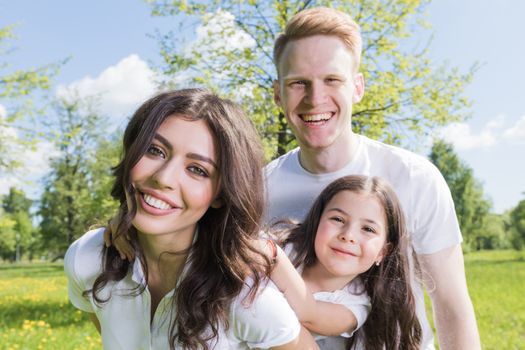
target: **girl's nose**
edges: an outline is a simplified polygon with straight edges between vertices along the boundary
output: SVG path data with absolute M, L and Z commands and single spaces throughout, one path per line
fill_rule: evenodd
M 338 235 L 338 239 L 343 242 L 351 243 L 352 244 L 356 244 L 356 241 L 352 234 L 350 229 L 348 229 L 342 232 Z

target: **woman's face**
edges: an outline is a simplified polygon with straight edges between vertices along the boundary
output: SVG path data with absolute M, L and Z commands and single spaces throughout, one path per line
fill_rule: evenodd
M 387 229 L 385 214 L 379 200 L 370 195 L 345 190 L 336 194 L 327 204 L 321 216 L 315 239 L 315 250 L 318 261 L 329 275 L 336 277 L 346 277 L 350 280 L 369 269 L 374 262 L 381 261 L 384 255 Z
M 133 197 L 128 196 L 127 201 L 136 200 L 137 211 L 132 223 L 139 232 L 148 235 L 172 235 L 192 237 L 195 230 L 197 221 L 203 216 L 210 206 L 215 206 L 216 197 L 219 191 L 219 184 L 218 155 L 213 134 L 207 123 L 203 120 L 191 121 L 185 120 L 179 114 L 167 118 L 158 129 L 151 143 L 146 152 L 135 166 L 131 169 L 130 176 L 132 184 L 136 191 Z

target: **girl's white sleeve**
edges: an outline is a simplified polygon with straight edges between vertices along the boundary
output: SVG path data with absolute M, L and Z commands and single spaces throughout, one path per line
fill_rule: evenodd
M 371 309 L 370 299 L 362 287 L 361 281 L 355 281 L 345 288 L 343 289 L 332 292 L 322 292 L 314 293 L 314 298 L 319 301 L 329 302 L 342 305 L 349 309 L 353 313 L 356 318 L 358 323 L 356 329 L 352 332 L 346 332 L 341 334 L 341 336 L 348 338 L 352 336 L 354 332 L 362 326 L 366 320 Z
M 245 292 L 240 294 L 238 298 L 233 302 L 230 313 L 230 318 L 232 330 L 236 339 L 252 348 L 269 348 L 286 344 L 297 338 L 300 332 L 300 324 L 294 312 L 289 305 L 283 295 L 270 280 L 266 286 L 262 286 L 252 304 L 245 300 Z

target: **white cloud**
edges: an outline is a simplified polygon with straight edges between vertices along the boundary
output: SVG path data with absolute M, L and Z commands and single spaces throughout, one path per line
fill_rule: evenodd
M 439 130 L 440 137 L 453 144 L 457 150 L 467 150 L 491 147 L 503 143 L 525 143 L 525 115 L 515 121 L 514 125 L 508 127 L 508 118 L 502 115 L 498 115 L 493 119 L 488 121 L 479 132 L 476 132 L 469 123 L 453 123 Z
M 450 143 L 452 143 L 457 150 L 466 150 L 493 146 L 496 142 L 496 138 L 493 131 L 493 128 L 487 125 L 480 133 L 476 134 L 467 123 L 453 123 L 440 130 L 440 136 Z
M 1 103 L 0 106 L 0 120 L 1 120 L 6 117 L 7 113 L 6 109 Z
M 525 143 L 525 115 L 523 115 L 513 126 L 503 131 L 503 137 L 507 140 L 512 142 Z
M 57 96 L 61 98 L 70 98 L 76 94 L 80 97 L 84 97 L 95 96 L 99 98 L 100 106 L 99 112 L 115 118 L 119 118 L 132 114 L 139 105 L 156 92 L 156 78 L 155 74 L 145 61 L 135 54 L 131 54 L 116 64 L 107 68 L 96 77 L 94 78 L 87 76 L 66 86 L 62 85 L 57 88 Z
M 196 48 L 201 48 L 204 52 L 221 50 L 230 51 L 252 47 L 256 44 L 254 39 L 235 25 L 235 16 L 229 12 L 222 10 L 218 10 L 217 12 L 207 14 L 204 18 L 204 24 L 197 27 L 196 31 L 197 37 L 193 46 Z
M 30 196 L 36 198 L 41 189 L 36 183 L 51 170 L 49 165 L 50 159 L 58 155 L 59 151 L 55 148 L 53 144 L 47 141 L 41 141 L 32 148 L 24 147 L 17 155 L 19 161 L 20 159 L 23 163 L 21 167 L 14 170 L 12 174 L 0 173 L 0 194 L 5 194 L 9 192 L 9 188 L 14 186 L 24 190 Z

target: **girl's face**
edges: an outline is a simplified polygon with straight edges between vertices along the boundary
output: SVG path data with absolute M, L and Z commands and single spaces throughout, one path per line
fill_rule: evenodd
M 136 165 L 131 169 L 130 176 L 132 184 L 136 190 L 132 198 L 128 195 L 127 201 L 136 200 L 137 212 L 132 222 L 138 231 L 144 234 L 153 235 L 175 234 L 193 237 L 197 222 L 210 206 L 215 206 L 215 200 L 218 193 L 219 173 L 217 167 L 218 157 L 213 135 L 207 123 L 203 120 L 189 121 L 175 115 L 167 118 L 158 129 L 149 148 Z
M 377 261 L 381 261 L 385 253 L 386 231 L 387 227 L 384 211 L 379 201 L 371 195 L 356 193 L 348 190 L 344 190 L 336 194 L 327 204 L 322 214 L 317 230 L 315 241 L 315 252 L 319 263 L 329 275 L 336 277 L 348 277 L 349 281 L 361 273 L 365 272 Z

